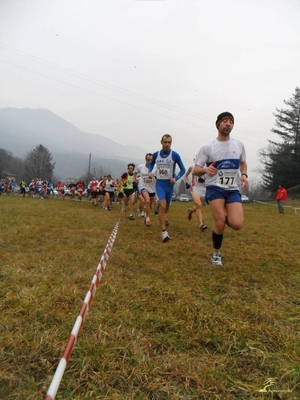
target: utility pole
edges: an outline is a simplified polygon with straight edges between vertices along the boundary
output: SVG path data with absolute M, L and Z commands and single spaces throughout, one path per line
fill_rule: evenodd
M 89 155 L 88 173 L 88 179 L 90 179 L 91 175 L 91 152 Z

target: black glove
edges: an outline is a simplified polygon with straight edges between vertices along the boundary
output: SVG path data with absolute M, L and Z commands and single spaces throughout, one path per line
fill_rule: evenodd
M 188 189 L 190 188 L 190 184 L 188 183 L 185 184 L 187 190 Z

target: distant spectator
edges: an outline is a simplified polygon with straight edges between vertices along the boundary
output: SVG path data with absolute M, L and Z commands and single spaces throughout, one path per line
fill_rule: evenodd
M 276 200 L 278 204 L 278 210 L 280 214 L 284 214 L 284 204 L 283 204 L 287 199 L 287 191 L 283 185 L 279 185 L 279 187 L 276 196 Z

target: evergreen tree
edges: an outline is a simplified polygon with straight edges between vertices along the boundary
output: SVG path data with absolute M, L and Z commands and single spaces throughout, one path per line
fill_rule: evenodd
M 35 149 L 28 153 L 25 159 L 24 164 L 25 178 L 28 182 L 32 179 L 36 178 L 40 178 L 43 180 L 51 180 L 52 176 L 55 165 L 55 163 L 52 163 L 52 158 L 51 154 L 47 148 L 40 144 Z
M 299 184 L 300 168 L 300 89 L 296 87 L 295 92 L 290 100 L 284 100 L 284 103 L 290 108 L 284 109 L 276 109 L 274 116 L 277 118 L 275 123 L 276 127 L 271 130 L 275 134 L 279 135 L 281 140 L 279 142 L 268 140 L 268 146 L 260 152 L 261 161 L 264 166 L 260 171 L 262 175 L 263 185 L 267 190 L 276 191 L 279 185 L 284 185 L 287 189 Z

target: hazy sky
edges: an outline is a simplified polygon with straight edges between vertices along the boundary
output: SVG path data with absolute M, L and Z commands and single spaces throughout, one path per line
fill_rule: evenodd
M 215 123 L 217 114 L 224 111 L 232 112 L 236 121 L 232 136 L 240 138 L 246 147 L 249 172 L 257 167 L 259 149 L 266 146 L 268 138 L 278 140 L 277 136 L 270 132 L 276 122 L 273 113 L 278 108 L 285 108 L 283 101 L 291 98 L 300 81 L 300 0 L 70 0 L 0 0 L 0 107 L 47 108 L 84 131 L 105 136 L 122 144 L 137 144 L 147 152 L 160 149 L 160 137 L 167 132 L 173 136 L 173 149 L 179 152 L 188 168 L 201 145 L 216 136 Z

